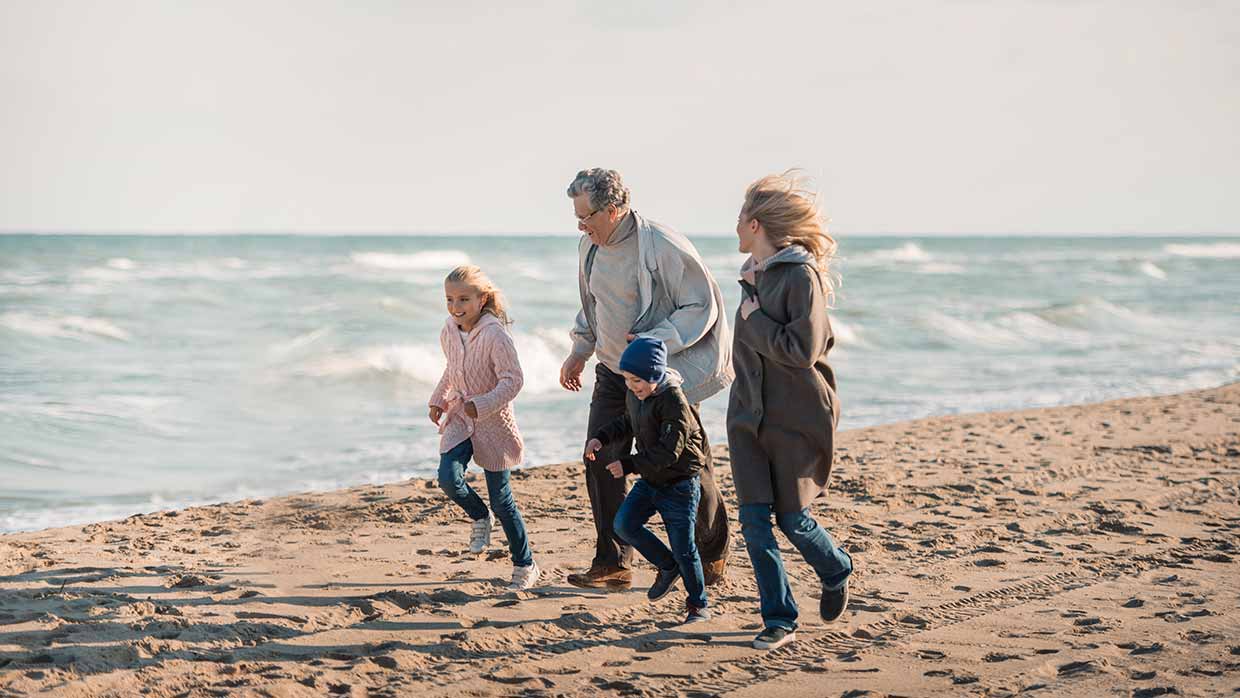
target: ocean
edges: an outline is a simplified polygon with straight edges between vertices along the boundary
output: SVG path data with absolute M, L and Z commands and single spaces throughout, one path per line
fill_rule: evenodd
M 563 236 L 322 237 L 316 236 L 84 236 L 0 235 L 0 531 L 27 530 L 108 519 L 152 510 L 434 475 L 439 437 L 426 416 L 425 401 L 443 367 L 437 336 L 444 319 L 442 277 L 454 265 L 469 262 L 483 267 L 509 296 L 526 383 L 515 405 L 529 466 L 578 458 L 584 438 L 592 365 L 583 393 L 566 393 L 556 382 L 577 305 L 576 238 Z M 1240 241 L 1234 238 L 857 236 L 840 239 L 841 286 L 831 316 L 838 342 L 830 357 L 837 372 L 845 429 L 934 415 L 1058 405 L 1217 386 L 1240 378 Z M 693 238 L 723 288 L 730 319 L 740 298 L 735 273 L 743 259 L 730 236 Z M 705 402 L 702 414 L 712 442 L 723 443 L 726 394 Z

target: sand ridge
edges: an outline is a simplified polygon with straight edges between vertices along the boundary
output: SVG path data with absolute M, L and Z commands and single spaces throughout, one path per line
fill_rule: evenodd
M 709 590 L 715 619 L 681 629 L 683 594 L 678 590 L 654 605 L 644 599 L 653 571 L 641 562 L 633 591 L 609 594 L 572 588 L 564 577 L 585 565 L 592 551 L 593 528 L 579 463 L 517 470 L 512 479 L 545 580 L 528 593 L 503 590 L 511 569 L 501 530 L 483 555 L 467 553 L 468 524 L 430 480 L 154 513 L 113 522 L 0 537 L 0 695 L 298 696 L 603 695 L 643 696 L 1230 695 L 1240 688 L 1240 579 L 1235 559 L 1240 527 L 1240 383 L 1206 391 L 1071 407 L 948 417 L 842 432 L 831 493 L 813 507 L 816 517 L 853 553 L 856 564 L 849 614 L 829 626 L 816 618 L 817 578 L 784 541 L 785 558 L 802 610 L 800 641 L 773 653 L 754 652 L 747 643 L 760 628 L 754 583 L 737 525 L 729 580 Z M 734 504 L 727 451 L 716 446 L 720 486 Z

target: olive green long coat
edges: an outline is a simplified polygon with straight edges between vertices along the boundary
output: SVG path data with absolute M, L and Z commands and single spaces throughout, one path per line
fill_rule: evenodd
M 757 297 L 761 307 L 746 319 L 737 311 L 733 347 L 735 375 L 729 399 L 727 427 L 735 487 L 740 505 L 758 503 L 774 504 L 777 513 L 800 511 L 826 491 L 833 458 L 833 437 L 839 414 L 834 375 L 826 359 L 834 341 L 827 313 L 827 293 L 812 256 L 800 246 L 788 246 L 759 265 L 746 264 L 755 268 L 755 284 L 741 283 L 744 295 Z

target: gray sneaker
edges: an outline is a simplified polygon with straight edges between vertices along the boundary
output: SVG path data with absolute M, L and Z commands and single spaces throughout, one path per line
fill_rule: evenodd
M 493 516 L 489 511 L 485 519 L 474 520 L 472 526 L 469 551 L 475 554 L 483 552 L 490 544 L 491 533 L 494 521 Z
M 683 623 L 685 625 L 708 621 L 712 618 L 710 611 L 704 608 L 700 608 L 689 606 L 686 619 Z
M 796 640 L 795 631 L 792 631 L 777 627 L 771 627 L 763 630 L 754 640 L 752 644 L 755 649 L 766 650 L 773 650 L 783 646 Z

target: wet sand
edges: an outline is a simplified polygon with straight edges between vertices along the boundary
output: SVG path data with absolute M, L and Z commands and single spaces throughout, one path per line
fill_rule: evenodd
M 653 605 L 644 598 L 653 570 L 640 562 L 633 591 L 610 593 L 573 589 L 564 578 L 587 564 L 594 532 L 579 463 L 552 465 L 514 472 L 513 483 L 544 578 L 531 592 L 505 592 L 511 567 L 498 525 L 490 551 L 468 554 L 469 523 L 429 480 L 155 513 L 107 523 L 0 536 L 0 695 L 81 696 L 683 696 L 1234 695 L 1240 685 L 1240 383 L 1206 391 L 1071 407 L 938 418 L 842 432 L 831 492 L 813 508 L 818 519 L 852 552 L 856 565 L 849 613 L 831 625 L 817 619 L 817 578 L 785 542 L 785 556 L 803 614 L 798 642 L 775 652 L 755 652 L 748 643 L 760 629 L 755 586 L 734 515 L 735 546 L 727 582 L 710 590 L 714 620 L 681 629 L 683 594 L 677 591 Z M 727 449 L 717 448 L 718 477 L 729 502 L 734 503 Z

